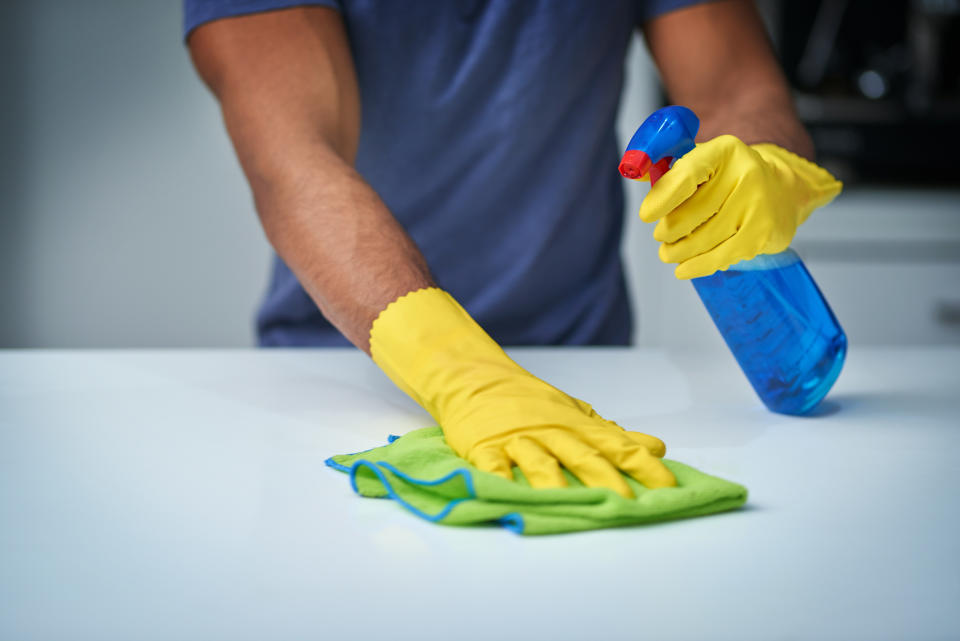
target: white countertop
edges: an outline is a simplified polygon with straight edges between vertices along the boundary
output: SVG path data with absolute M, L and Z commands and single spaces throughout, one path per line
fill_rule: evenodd
M 669 457 L 748 486 L 752 496 L 743 510 L 651 526 L 544 537 L 522 537 L 498 528 L 463 529 L 427 524 L 389 501 L 355 497 L 346 476 L 322 465 L 327 456 L 381 445 L 388 436 L 431 424 L 428 416 L 398 391 L 361 353 L 350 350 L 254 351 L 0 351 L 0 640 L 134 640 L 464 639 L 927 639 L 960 637 L 960 349 L 858 349 L 855 345 L 835 389 L 816 418 L 781 417 L 763 410 L 730 356 L 622 349 L 511 349 L 521 364 L 620 423 L 664 438 Z

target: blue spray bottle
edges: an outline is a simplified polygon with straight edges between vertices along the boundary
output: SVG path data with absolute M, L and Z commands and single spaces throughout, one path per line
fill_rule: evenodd
M 808 413 L 826 396 L 842 369 L 848 341 L 826 301 L 799 257 L 792 249 L 781 252 L 742 261 L 712 275 L 692 280 L 694 287 L 746 376 L 765 405 L 773 412 L 798 415 Z M 699 121 L 691 110 L 680 106 L 669 106 L 657 111 L 644 121 L 632 138 L 620 164 L 620 172 L 625 178 L 636 179 L 650 173 L 651 184 L 660 178 L 674 160 L 693 149 Z

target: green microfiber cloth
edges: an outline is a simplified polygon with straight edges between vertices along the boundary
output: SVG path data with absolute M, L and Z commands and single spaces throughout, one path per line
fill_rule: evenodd
M 329 466 L 349 474 L 355 492 L 367 497 L 391 498 L 416 515 L 428 520 L 449 525 L 481 525 L 498 524 L 521 534 L 550 534 L 638 524 L 710 514 L 739 507 L 747 500 L 747 490 L 743 486 L 709 475 L 675 461 L 663 460 L 677 478 L 677 487 L 650 490 L 628 477 L 624 476 L 637 498 L 627 500 L 611 490 L 586 487 L 575 477 L 564 470 L 570 487 L 554 489 L 532 489 L 518 468 L 514 468 L 515 483 L 479 470 L 457 455 L 446 443 L 438 426 L 413 431 L 401 437 L 392 437 L 387 445 L 358 453 L 333 456 L 325 462 Z

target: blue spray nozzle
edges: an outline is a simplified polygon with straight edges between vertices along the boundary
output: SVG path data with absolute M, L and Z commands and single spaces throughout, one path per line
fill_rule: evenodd
M 675 105 L 662 108 L 650 115 L 639 127 L 629 142 L 620 165 L 620 172 L 624 177 L 633 179 L 640 178 L 648 172 L 651 166 L 667 158 L 678 158 L 694 148 L 694 140 L 699 128 L 699 120 L 691 110 L 685 107 Z

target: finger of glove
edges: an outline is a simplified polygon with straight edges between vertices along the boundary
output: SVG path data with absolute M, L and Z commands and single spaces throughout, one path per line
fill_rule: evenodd
M 672 168 L 668 171 L 653 185 L 641 204 L 639 215 L 644 222 L 655 222 L 666 216 L 694 194 L 698 186 L 707 182 L 714 174 L 721 160 L 723 149 L 717 138 L 699 145 L 675 162 Z
M 674 476 L 661 460 L 646 447 L 639 444 L 626 435 L 608 434 L 603 437 L 592 440 L 590 444 L 597 448 L 604 457 L 612 462 L 620 469 L 649 489 L 676 486 L 676 480 Z
M 593 418 L 602 422 L 642 446 L 647 448 L 653 455 L 662 458 L 666 452 L 666 447 L 664 442 L 658 438 L 644 433 L 626 430 L 615 422 L 604 418 L 598 414 L 594 413 Z
M 657 224 L 653 233 L 654 239 L 662 243 L 673 243 L 696 231 L 715 216 L 722 208 L 724 203 L 728 198 L 735 182 L 721 180 L 720 176 L 716 176 L 699 186 L 691 196 L 662 218 Z
M 517 464 L 532 487 L 537 488 L 553 488 L 566 487 L 568 483 L 556 458 L 548 452 L 538 443 L 530 438 L 520 437 L 509 440 L 505 445 L 504 449 L 509 457 Z
M 491 473 L 511 481 L 514 480 L 511 461 L 505 452 L 499 446 L 490 446 L 475 449 L 470 453 L 468 459 L 474 466 L 483 471 Z
M 673 242 L 661 244 L 658 254 L 662 262 L 669 263 L 681 263 L 699 255 L 709 252 L 736 234 L 739 230 L 741 225 L 740 212 L 730 209 L 729 205 L 721 208 L 719 212 L 689 234 Z
M 608 488 L 626 498 L 632 498 L 634 494 L 616 467 L 597 450 L 576 437 L 561 430 L 553 430 L 537 438 L 543 446 L 586 486 Z
M 647 448 L 650 453 L 658 458 L 662 458 L 666 452 L 666 447 L 664 442 L 659 438 L 643 433 L 625 430 L 623 434 L 639 445 Z
M 679 263 L 674 273 L 677 279 L 691 279 L 710 275 L 719 270 L 725 270 L 730 266 L 742 260 L 752 258 L 760 252 L 761 248 L 758 244 L 756 236 L 745 234 L 742 229 L 712 249 L 706 252 Z

